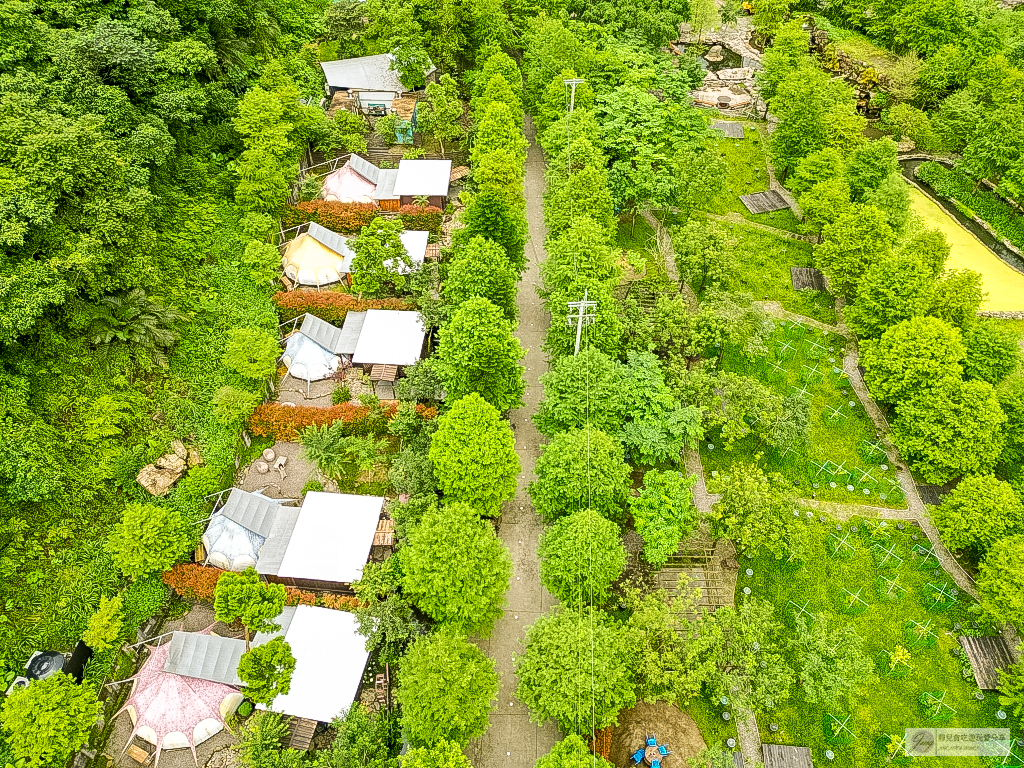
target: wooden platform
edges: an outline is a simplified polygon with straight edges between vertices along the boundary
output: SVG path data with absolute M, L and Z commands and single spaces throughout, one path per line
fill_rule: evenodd
M 286 738 L 286 747 L 302 751 L 306 751 L 310 749 L 314 733 L 317 725 L 317 721 L 303 718 L 292 717 L 289 726 L 289 732 Z
M 716 121 L 711 124 L 711 129 L 722 131 L 726 137 L 736 139 L 744 139 L 744 129 L 742 123 L 729 121 Z
M 959 642 L 967 654 L 971 664 L 975 680 L 979 688 L 983 690 L 997 690 L 999 686 L 998 669 L 1007 669 L 1014 661 L 1008 645 L 1002 636 L 992 636 L 974 637 L 960 636 Z
M 791 267 L 791 275 L 792 285 L 795 290 L 812 290 L 822 292 L 827 290 L 823 273 L 815 268 L 811 268 Z
M 813 768 L 810 749 L 805 747 L 801 747 L 784 745 L 764 744 L 762 748 L 764 768 Z
M 757 214 L 766 213 L 789 208 L 789 204 L 777 190 L 767 190 L 767 191 L 755 193 L 747 195 L 741 195 L 740 199 L 750 213 Z

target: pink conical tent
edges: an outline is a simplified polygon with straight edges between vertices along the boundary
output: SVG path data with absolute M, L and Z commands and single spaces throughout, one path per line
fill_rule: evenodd
M 225 727 L 224 718 L 236 709 L 243 697 L 236 689 L 228 685 L 165 672 L 163 670 L 170 648 L 169 643 L 159 647 L 150 647 L 150 656 L 134 679 L 132 691 L 125 705 L 118 713 L 128 711 L 133 723 L 133 729 L 127 744 L 137 735 L 156 746 L 156 762 L 162 750 L 189 747 L 196 761 L 195 746 L 216 734 Z

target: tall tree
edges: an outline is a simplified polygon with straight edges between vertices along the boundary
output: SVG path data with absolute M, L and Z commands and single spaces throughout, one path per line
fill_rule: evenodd
M 352 289 L 358 293 L 374 297 L 392 295 L 406 285 L 406 275 L 412 268 L 412 260 L 400 238 L 404 226 L 399 219 L 389 220 L 377 217 L 351 241 L 351 247 L 355 255 L 352 261 Z
M 221 575 L 217 582 L 214 593 L 214 607 L 217 620 L 227 623 L 241 621 L 245 628 L 246 649 L 249 650 L 250 633 L 271 632 L 280 630 L 280 625 L 273 621 L 281 614 L 286 597 L 286 591 L 284 585 L 262 582 L 253 567 L 240 573 L 226 572 Z
M 1001 538 L 1012 533 L 1024 532 L 1024 506 L 1011 485 L 991 475 L 971 475 L 963 478 L 954 489 L 943 497 L 940 504 L 934 508 L 933 517 L 945 544 L 952 549 L 970 549 L 979 553 L 985 551 Z
M 513 334 L 512 324 L 504 318 L 502 311 L 484 297 L 474 297 L 466 300 L 457 308 L 449 324 L 441 329 L 437 355 L 438 368 L 445 383 L 448 403 L 472 393 L 478 394 L 500 411 L 518 407 L 525 387 L 522 368 L 518 362 L 526 353 Z
M 520 463 L 515 450 L 515 440 L 507 423 L 502 420 L 497 410 L 475 392 L 456 401 L 448 412 L 438 419 L 438 428 L 432 437 L 429 455 L 441 490 L 447 500 L 465 502 L 485 516 L 496 516 L 500 511 L 502 503 L 515 495 L 516 476 L 520 471 Z
M 404 573 L 404 592 L 415 605 L 435 620 L 465 632 L 488 634 L 495 621 L 502 616 L 502 606 L 511 575 L 511 558 L 489 523 L 480 519 L 478 512 L 464 502 L 451 502 L 427 510 L 418 525 L 413 529 L 399 555 Z
M 464 747 L 469 740 L 483 734 L 488 725 L 488 716 L 499 690 L 495 663 L 458 633 L 447 628 L 420 638 L 410 647 L 401 664 L 397 697 L 403 711 L 403 727 L 410 741 L 417 746 L 433 745 L 440 741 L 450 741 Z
M 445 150 L 443 142 L 450 142 L 463 134 L 462 118 L 463 114 L 463 104 L 459 97 L 457 84 L 450 74 L 444 73 L 438 80 L 426 85 L 426 103 L 417 106 L 417 123 L 421 130 L 433 136 L 438 142 L 443 158 Z
M 885 402 L 896 403 L 909 396 L 945 382 L 958 380 L 961 376 L 965 349 L 957 330 L 937 318 L 918 317 L 903 321 L 885 331 L 878 340 L 862 342 L 861 363 L 865 370 L 865 381 L 874 397 Z
M 822 241 L 815 249 L 815 262 L 828 276 L 831 290 L 850 300 L 856 297 L 861 279 L 870 265 L 889 254 L 895 241 L 895 236 L 883 212 L 874 206 L 855 204 L 842 211 L 835 221 L 823 227 Z
M 878 338 L 887 330 L 898 323 L 925 314 L 928 305 L 930 289 L 932 282 L 930 275 L 914 254 L 899 253 L 891 256 L 886 256 L 870 265 L 861 279 L 857 292 L 857 299 L 845 310 L 845 317 L 850 328 L 861 337 Z
M 545 447 L 536 464 L 537 479 L 529 485 L 529 491 L 537 512 L 547 520 L 552 521 L 577 509 L 590 508 L 610 519 L 620 519 L 627 497 L 629 468 L 624 460 L 621 443 L 608 435 L 590 426 L 557 434 Z
M 114 528 L 106 540 L 106 549 L 114 562 L 125 576 L 136 579 L 152 573 L 170 569 L 189 548 L 190 540 L 184 521 L 176 510 L 167 507 L 150 504 L 131 503 L 125 506 L 121 521 Z
M 588 509 L 580 509 L 556 521 L 544 530 L 538 551 L 541 559 L 541 582 L 561 603 L 572 606 L 594 605 L 601 606 L 609 600 L 609 588 L 621 575 L 626 563 L 626 552 L 619 540 L 619 528 L 615 523 Z
M 67 674 L 57 673 L 23 688 L 16 689 L 4 699 L 0 712 L 0 721 L 6 734 L 6 742 L 15 760 L 24 760 L 27 767 L 45 766 L 68 761 L 72 753 L 87 743 L 90 732 L 102 708 L 92 688 L 78 684 Z
M 696 480 L 695 476 L 683 476 L 681 472 L 650 470 L 644 474 L 643 486 L 638 497 L 630 497 L 629 502 L 637 531 L 644 540 L 644 559 L 655 566 L 662 566 L 678 548 L 680 544 L 696 527 L 699 521 L 699 513 L 694 504 L 691 489 Z
M 1024 534 L 1018 534 L 1001 539 L 993 545 L 981 563 L 977 582 L 981 604 L 996 620 L 1008 622 L 1019 622 L 1024 612 L 1024 583 L 1021 579 L 1021 575 L 1024 571 Z
M 614 723 L 620 710 L 633 706 L 635 697 L 628 666 L 628 641 L 623 629 L 609 620 L 603 613 L 591 608 L 583 611 L 562 610 L 543 616 L 527 629 L 525 651 L 516 661 L 516 674 L 519 681 L 515 696 L 529 707 L 531 721 L 541 723 L 550 719 L 555 721 L 563 733 L 583 734 Z M 580 708 L 579 701 L 585 701 L 588 705 Z
M 927 482 L 941 484 L 961 474 L 990 473 L 999 459 L 1003 443 L 1001 429 L 1006 420 L 992 386 L 986 382 L 947 379 L 937 385 L 916 393 L 899 403 L 892 431 L 892 440 L 912 469 Z
M 242 693 L 254 702 L 270 707 L 277 696 L 288 694 L 296 662 L 289 645 L 282 636 L 277 636 L 267 642 L 249 650 L 241 656 L 238 664 L 237 675 L 243 683 Z
M 454 254 L 448 266 L 448 276 L 443 285 L 444 300 L 454 309 L 472 297 L 484 297 L 501 310 L 506 320 L 514 322 L 517 316 L 516 296 L 518 276 L 500 245 L 481 236 L 475 236 L 454 250 Z
M 690 219 L 684 226 L 672 228 L 671 235 L 675 261 L 681 282 L 687 282 L 699 296 L 708 288 L 716 286 L 728 286 L 730 276 L 735 269 L 736 258 L 728 242 L 726 231 L 721 225 L 714 221 Z
M 781 557 L 785 550 L 795 499 L 791 484 L 778 474 L 765 475 L 757 465 L 736 463 L 732 467 L 723 485 L 721 500 L 713 508 L 713 526 L 724 535 L 734 540 L 741 551 L 752 556 L 763 549 L 777 558 Z

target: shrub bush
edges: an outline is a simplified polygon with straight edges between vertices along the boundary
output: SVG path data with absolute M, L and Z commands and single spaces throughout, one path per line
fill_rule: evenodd
M 425 230 L 430 232 L 433 239 L 439 237 L 444 213 L 436 206 L 410 205 L 402 205 L 399 210 L 399 215 L 406 230 Z
M 180 596 L 195 600 L 212 602 L 215 586 L 224 570 L 191 563 L 184 563 L 177 565 L 163 574 L 162 581 Z
M 990 190 L 978 188 L 968 174 L 958 168 L 950 169 L 934 162 L 926 162 L 917 167 L 915 176 L 930 185 L 938 194 L 951 199 L 962 212 L 970 216 L 976 216 L 990 225 L 1000 236 L 1005 238 L 1018 247 L 1024 248 L 1024 222 L 1011 205 Z
M 285 605 L 291 606 L 300 605 L 317 605 L 317 595 L 313 592 L 306 591 L 292 587 L 285 587 Z
M 355 295 L 331 291 L 314 292 L 310 291 L 277 292 L 272 298 L 283 323 L 308 312 L 330 323 L 341 324 L 349 311 L 364 311 L 370 309 L 411 310 L 416 308 L 414 303 L 402 299 L 392 298 L 359 300 Z
M 397 405 L 385 406 L 375 414 L 373 408 L 345 403 L 325 408 L 310 406 L 287 406 L 276 403 L 264 403 L 257 407 L 249 419 L 248 428 L 252 435 L 286 441 L 297 441 L 300 431 L 311 426 L 324 426 L 342 420 L 347 424 L 343 432 L 345 436 L 353 435 L 362 436 L 370 435 L 381 436 L 386 435 L 386 423 L 397 413 Z M 434 418 L 437 410 L 417 405 L 417 411 L 425 418 Z
M 339 595 L 328 593 L 323 593 L 319 595 L 318 604 L 324 607 L 338 610 L 353 611 L 358 608 L 365 607 L 364 603 L 355 597 Z
M 354 233 L 369 224 L 378 212 L 376 206 L 370 203 L 344 203 L 332 201 L 313 200 L 300 202 L 292 208 L 282 217 L 282 221 L 298 219 L 292 226 L 310 221 L 314 221 L 329 229 L 338 232 Z

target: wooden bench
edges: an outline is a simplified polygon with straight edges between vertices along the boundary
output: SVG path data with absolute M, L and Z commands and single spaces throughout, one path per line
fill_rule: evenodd
M 126 754 L 133 760 L 143 766 L 149 765 L 153 761 L 155 753 L 142 748 L 134 743 L 130 743 L 126 749 Z

